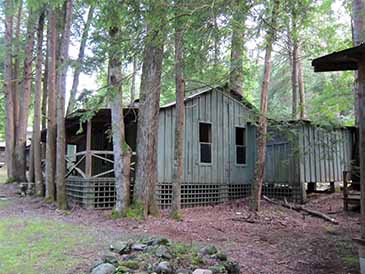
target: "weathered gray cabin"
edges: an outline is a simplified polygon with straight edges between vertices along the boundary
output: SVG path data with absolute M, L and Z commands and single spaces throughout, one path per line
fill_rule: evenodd
M 288 196 L 299 202 L 305 202 L 306 198 L 306 193 L 315 190 L 318 183 L 327 184 L 333 187 L 334 183 L 343 181 L 343 171 L 349 170 L 351 164 L 354 139 L 354 128 L 350 127 L 340 127 L 327 129 L 316 125 L 309 121 L 303 120 L 291 121 L 284 123 L 273 123 L 269 130 L 267 146 L 265 176 L 265 180 L 267 187 L 271 188 L 271 193 L 277 197 Z
M 256 155 L 256 129 L 255 124 L 256 116 L 254 107 L 244 100 L 241 95 L 224 88 L 212 88 L 208 87 L 195 91 L 185 98 L 185 155 L 184 182 L 182 186 L 182 207 L 209 205 L 244 197 L 249 195 L 254 174 Z M 326 133 L 327 144 L 332 144 L 334 140 L 345 140 L 344 144 L 338 145 L 339 150 L 331 150 L 325 145 L 317 145 L 317 139 L 325 133 L 309 123 L 305 123 L 295 129 L 305 134 L 290 138 L 273 127 L 270 131 L 276 137 L 269 140 L 267 148 L 266 175 L 262 193 L 269 196 L 282 197 L 301 202 L 305 201 L 306 183 L 340 181 L 343 169 L 350 162 L 351 132 L 347 129 L 339 129 Z M 112 142 L 111 139 L 111 114 L 109 109 L 101 109 L 92 115 L 91 119 L 83 121 L 82 115 L 85 111 L 80 110 L 66 118 L 67 164 L 67 193 L 69 200 L 90 208 L 113 208 L 115 199 Z M 175 102 L 160 107 L 158 139 L 158 184 L 156 190 L 156 197 L 160 208 L 166 208 L 171 204 L 175 125 Z M 138 105 L 124 109 L 126 141 L 135 153 L 136 150 Z M 131 173 L 132 177 L 131 191 L 133 191 L 134 169 L 137 157 L 134 152 L 132 159 Z M 321 156 L 325 154 L 334 159 L 324 160 Z M 300 154 L 296 153 L 298 146 Z

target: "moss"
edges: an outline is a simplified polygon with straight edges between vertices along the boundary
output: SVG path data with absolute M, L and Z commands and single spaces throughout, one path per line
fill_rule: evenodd
M 117 211 L 114 209 L 113 209 L 111 214 L 111 218 L 114 220 L 126 217 L 126 213 L 121 212 L 123 213 Z
M 126 213 L 126 217 L 139 220 L 142 220 L 144 217 L 143 210 L 144 212 L 144 207 L 142 203 L 134 203 L 127 209 Z
M 136 270 L 139 269 L 140 263 L 138 261 L 132 260 L 127 260 L 129 261 L 124 261 L 120 263 L 120 265 L 126 267 L 130 269 Z
M 345 265 L 349 267 L 357 267 L 359 263 L 359 259 L 358 256 L 353 256 L 349 255 L 342 258 L 342 259 Z

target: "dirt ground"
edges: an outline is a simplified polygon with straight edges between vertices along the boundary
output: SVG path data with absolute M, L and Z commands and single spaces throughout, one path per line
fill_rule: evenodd
M 277 273 L 286 274 L 297 273 L 336 274 L 359 273 L 357 259 L 357 249 L 351 240 L 359 235 L 359 212 L 343 213 L 341 193 L 331 194 L 317 194 L 310 196 L 310 200 L 306 207 L 314 209 L 330 215 L 338 221 L 338 225 L 263 201 L 262 209 L 258 216 L 251 214 L 247 207 L 247 199 L 212 207 L 196 208 L 183 210 L 183 220 L 178 222 L 166 218 L 166 212 L 162 212 L 161 218 L 150 218 L 145 221 L 126 219 L 112 220 L 110 211 L 95 211 L 73 208 L 68 212 L 58 211 L 52 205 L 46 204 L 38 199 L 26 197 L 22 198 L 16 195 L 15 186 L 0 184 L 0 197 L 7 197 L 11 204 L 0 209 L 0 218 L 12 216 L 31 219 L 32 217 L 43 218 L 89 227 L 93 233 L 94 241 L 101 244 L 91 246 L 86 254 L 75 254 L 75 256 L 87 256 L 88 260 L 78 267 L 77 272 L 88 271 L 90 262 L 98 257 L 108 246 L 108 241 L 130 235 L 161 235 L 176 241 L 187 243 L 205 243 L 213 244 L 225 251 L 230 257 L 240 263 L 242 272 L 246 274 L 266 274 Z M 69 272 L 76 273 L 76 269 Z

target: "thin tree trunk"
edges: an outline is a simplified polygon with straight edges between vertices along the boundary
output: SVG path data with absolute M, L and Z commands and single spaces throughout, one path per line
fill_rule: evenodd
M 33 186 L 34 180 L 34 152 L 33 139 L 32 141 L 29 152 L 29 157 L 28 161 L 29 163 L 28 180 L 28 184 L 27 191 L 29 194 L 33 194 L 34 190 L 34 184 Z
M 260 210 L 261 197 L 262 187 L 264 180 L 265 165 L 266 145 L 267 123 L 267 116 L 266 118 L 268 103 L 268 94 L 271 74 L 272 68 L 272 63 L 271 59 L 273 43 L 275 39 L 276 28 L 277 24 L 277 16 L 279 12 L 280 0 L 273 0 L 274 4 L 272 12 L 270 27 L 266 36 L 266 43 L 264 69 L 264 73 L 262 85 L 261 90 L 261 96 L 260 113 L 258 130 L 257 143 L 257 156 L 255 172 L 255 179 L 252 185 L 252 189 L 250 205 L 251 210 L 258 211 Z
M 125 181 L 124 170 L 131 167 L 124 166 L 123 155 L 128 152 L 129 148 L 125 141 L 125 135 L 123 111 L 123 106 L 122 102 L 123 98 L 122 89 L 122 72 L 120 56 L 121 57 L 120 51 L 117 48 L 120 32 L 118 27 L 114 27 L 109 30 L 109 34 L 111 41 L 109 61 L 109 77 L 108 82 L 113 92 L 113 100 L 111 105 L 112 125 L 114 160 L 114 170 L 116 194 L 116 202 L 114 212 L 119 216 L 124 216 L 129 205 L 129 181 Z
M 299 109 L 300 119 L 305 119 L 305 91 L 304 80 L 303 61 L 303 53 L 299 43 L 298 46 L 298 80 L 299 100 Z
M 34 156 L 34 166 L 35 188 L 35 192 L 37 196 L 44 197 L 44 188 L 42 175 L 41 164 L 41 148 L 40 144 L 41 140 L 40 130 L 41 118 L 41 106 L 42 84 L 42 72 L 43 54 L 42 50 L 43 46 L 43 35 L 44 25 L 45 13 L 46 12 L 42 11 L 39 17 L 38 23 L 37 38 L 36 68 L 35 81 L 34 106 L 34 116 L 33 131 L 32 144 Z
M 159 112 L 162 65 L 165 34 L 164 30 L 166 13 L 166 4 L 164 0 L 152 1 L 152 5 L 151 10 L 147 16 L 147 36 L 145 39 L 145 45 L 143 55 L 143 62 L 140 95 L 140 106 L 138 118 L 137 139 L 137 159 L 136 176 L 134 194 L 134 202 L 143 204 L 144 208 L 144 217 L 149 214 L 158 215 L 158 209 L 154 198 L 155 194 L 155 187 L 158 181 L 157 174 L 157 147 Z M 158 21 L 154 18 L 160 18 Z
M 134 104 L 133 103 L 135 99 L 136 93 L 136 81 L 137 65 L 137 58 L 138 57 L 134 56 L 133 61 L 133 68 L 132 77 L 131 90 L 131 94 L 130 92 L 131 97 L 130 104 Z
M 175 70 L 176 92 L 176 99 L 175 136 L 174 159 L 174 165 L 172 181 L 172 205 L 170 215 L 173 218 L 180 219 L 181 201 L 181 188 L 184 178 L 184 156 L 185 112 L 184 98 L 185 90 L 184 72 L 183 55 L 184 48 L 183 39 L 183 23 L 177 11 L 176 15 L 175 28 Z M 179 5 L 182 5 L 184 1 L 180 0 L 175 2 L 176 10 L 179 10 Z
M 56 96 L 57 92 L 56 79 L 56 71 L 57 33 L 57 24 L 56 11 L 50 8 L 48 11 L 48 81 L 48 105 L 47 116 L 48 120 L 47 125 L 47 132 L 46 155 L 46 199 L 52 202 L 56 200 L 55 185 L 56 157 L 56 136 L 57 132 L 56 117 Z
M 292 117 L 293 119 L 297 119 L 297 109 L 298 101 L 297 97 L 298 91 L 298 44 L 296 40 L 296 39 L 293 40 L 292 55 L 291 65 L 292 73 L 291 77 L 292 91 Z
M 242 95 L 243 95 L 243 62 L 244 44 L 245 26 L 246 14 L 242 14 L 243 11 L 241 7 L 244 5 L 244 1 L 238 0 L 234 0 L 234 13 L 231 22 L 232 30 L 231 45 L 230 68 L 230 89 L 235 91 Z
M 34 35 L 36 26 L 36 22 L 35 17 L 32 11 L 30 11 L 28 16 L 26 40 L 25 48 L 24 53 L 25 56 L 24 61 L 24 76 L 22 92 L 21 96 L 19 96 L 19 103 L 21 107 L 19 109 L 19 118 L 17 130 L 16 135 L 15 154 L 16 172 L 16 180 L 19 182 L 26 182 L 26 169 L 25 148 L 26 144 L 27 130 L 29 111 L 31 95 L 32 75 L 33 52 L 34 40 Z
M 5 20 L 5 24 L 4 45 L 5 49 L 4 68 L 4 83 L 6 110 L 6 151 L 7 173 L 8 179 L 9 181 L 13 180 L 14 162 L 15 129 L 14 118 L 14 100 L 12 84 L 12 48 L 13 26 L 13 17 L 12 13 L 13 5 L 12 7 L 13 1 L 11 0 L 6 0 L 4 4 Z
M 60 45 L 59 68 L 58 69 L 59 73 L 57 79 L 58 88 L 57 89 L 58 93 L 57 100 L 57 121 L 56 162 L 56 178 L 55 176 L 56 185 L 57 205 L 59 209 L 67 209 L 66 187 L 65 182 L 65 152 L 66 148 L 65 131 L 65 105 L 66 83 L 66 76 L 68 65 L 68 54 L 71 31 L 72 18 L 73 0 L 67 0 L 66 3 L 65 17 L 62 34 L 62 37 Z
M 354 46 L 357 46 L 365 42 L 365 15 L 364 17 L 365 11 L 365 0 L 352 0 L 352 19 L 353 33 L 352 31 L 353 37 L 353 42 Z M 359 109 L 360 107 L 358 103 L 361 101 L 358 99 L 359 95 L 359 88 L 358 71 L 356 71 L 355 74 L 354 92 L 355 94 L 355 124 L 358 128 L 359 126 L 359 122 L 357 118 L 358 116 L 359 118 Z
M 67 114 L 70 114 L 74 110 L 76 102 L 76 96 L 79 83 L 79 79 L 81 71 L 84 61 L 85 51 L 87 39 L 93 16 L 95 7 L 92 3 L 89 8 L 87 19 L 84 28 L 81 39 L 78 57 L 76 66 L 75 68 L 73 81 L 68 105 L 67 110 Z

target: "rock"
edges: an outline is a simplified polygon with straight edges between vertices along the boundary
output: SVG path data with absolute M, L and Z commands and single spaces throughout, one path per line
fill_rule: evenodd
M 157 237 L 159 238 L 154 238 L 147 242 L 147 245 L 167 245 L 169 244 L 169 240 L 167 238 L 161 237 Z
M 222 265 L 217 265 L 209 267 L 209 270 L 211 270 L 213 274 L 221 274 L 226 273 L 226 270 L 224 266 Z
M 128 261 L 124 261 L 119 264 L 126 267 L 127 267 L 131 269 L 136 270 L 139 268 L 140 264 L 138 261 L 130 260 L 126 260 Z
M 110 250 L 113 252 L 117 253 L 121 255 L 130 253 L 132 244 L 129 242 L 119 241 L 115 241 L 117 242 L 113 242 L 110 246 Z
M 215 246 L 211 245 L 209 246 L 207 246 L 201 249 L 200 251 L 201 255 L 213 255 L 217 253 L 218 252 Z
M 133 252 L 134 251 L 144 251 L 146 249 L 147 245 L 146 244 L 142 244 L 137 243 L 133 244 L 131 248 Z
M 217 259 L 221 261 L 227 261 L 227 255 L 221 252 L 219 252 L 214 255 L 213 256 L 214 259 Z
M 240 274 L 240 267 L 238 263 L 234 262 L 232 262 L 228 261 L 223 264 L 228 274 Z
M 93 268 L 90 273 L 93 274 L 114 274 L 116 270 L 116 267 L 113 265 L 109 263 L 102 263 Z
M 121 265 L 117 268 L 116 272 L 119 273 L 130 273 L 131 270 L 127 267 Z
M 159 246 L 156 251 L 155 254 L 158 257 L 170 260 L 173 257 L 171 253 L 167 247 L 165 246 Z
M 193 274 L 213 274 L 211 270 L 205 269 L 197 269 L 193 271 Z
M 157 266 L 155 272 L 158 274 L 173 274 L 174 272 L 173 273 L 173 268 L 169 262 L 163 261 L 164 262 L 160 262 Z
M 176 272 L 176 274 L 192 274 L 192 271 L 185 269 L 178 269 Z
M 105 254 L 107 255 L 103 255 L 102 258 L 103 263 L 109 263 L 115 265 L 113 266 L 117 266 L 119 265 L 118 260 L 114 255 L 113 255 Z

